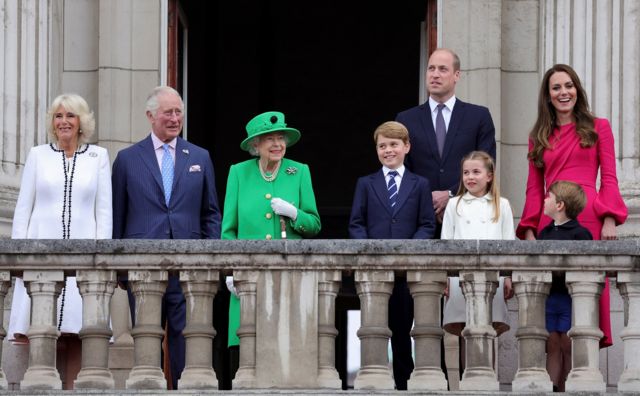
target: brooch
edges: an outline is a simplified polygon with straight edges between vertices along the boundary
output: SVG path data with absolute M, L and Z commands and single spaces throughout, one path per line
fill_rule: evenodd
M 291 166 L 286 169 L 286 173 L 289 175 L 293 175 L 293 174 L 297 173 L 297 168 L 292 166 Z
M 98 156 L 97 153 L 93 152 L 90 152 L 89 155 L 91 157 L 96 157 Z

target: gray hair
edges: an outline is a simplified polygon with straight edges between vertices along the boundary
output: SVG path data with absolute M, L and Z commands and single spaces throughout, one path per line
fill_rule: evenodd
M 95 121 L 94 116 L 84 98 L 77 94 L 71 93 L 58 95 L 52 102 L 46 114 L 47 131 L 52 142 L 58 142 L 55 132 L 54 123 L 55 114 L 61 106 L 67 111 L 77 115 L 79 119 L 79 125 L 78 140 L 79 144 L 87 143 L 95 131 Z
M 173 94 L 177 96 L 180 100 L 181 104 L 181 109 L 184 110 L 184 103 L 182 99 L 180 94 L 174 88 L 167 86 L 159 86 L 154 88 L 147 98 L 146 105 L 146 111 L 148 111 L 155 115 L 155 114 L 159 107 L 158 96 L 165 94 Z
M 259 156 L 259 153 L 256 147 L 260 142 L 261 138 L 268 134 L 263 134 L 265 135 L 260 135 L 256 136 L 250 140 L 249 140 L 247 144 L 248 148 L 248 152 L 253 156 Z M 283 137 L 286 145 L 288 148 L 289 143 L 289 139 L 287 135 L 283 133 Z M 271 133 L 278 133 L 278 131 L 275 131 Z

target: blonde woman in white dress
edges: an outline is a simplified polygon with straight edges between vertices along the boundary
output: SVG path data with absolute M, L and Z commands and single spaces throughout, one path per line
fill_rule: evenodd
M 95 129 L 95 120 L 86 101 L 77 94 L 64 94 L 55 98 L 47 112 L 46 123 L 51 143 L 31 148 L 24 167 L 21 185 L 13 220 L 12 239 L 110 239 L 112 234 L 112 204 L 110 162 L 106 149 L 87 143 Z M 58 330 L 63 334 L 76 335 L 69 345 L 75 345 L 71 349 L 78 350 L 68 357 L 70 362 L 79 357 L 79 340 L 77 334 L 82 326 L 82 301 L 74 277 L 67 277 L 63 292 L 58 300 Z M 30 299 L 27 294 L 22 279 L 18 278 L 15 284 L 8 334 L 8 340 L 25 340 L 30 321 Z M 66 386 L 71 387 L 74 378 L 66 377 Z

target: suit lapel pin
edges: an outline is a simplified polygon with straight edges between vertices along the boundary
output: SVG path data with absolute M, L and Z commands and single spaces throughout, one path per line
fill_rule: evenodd
M 182 149 L 182 151 L 183 153 L 188 155 L 189 154 L 189 150 L 187 149 Z
M 291 166 L 286 169 L 286 173 L 289 175 L 293 175 L 297 172 L 297 168 L 292 166 Z

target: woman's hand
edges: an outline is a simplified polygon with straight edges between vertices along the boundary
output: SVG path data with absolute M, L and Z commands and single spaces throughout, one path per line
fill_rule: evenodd
M 271 205 L 272 209 L 275 213 L 279 215 L 288 217 L 295 221 L 297 217 L 297 208 L 291 204 L 279 198 L 273 198 L 271 201 Z
M 449 278 L 447 278 L 447 282 L 445 288 L 443 292 L 444 296 L 448 298 L 449 296 L 449 286 L 450 288 L 449 282 Z
M 605 217 L 603 223 L 601 234 L 601 240 L 614 240 L 618 239 L 617 237 L 617 233 L 615 221 L 613 217 Z
M 534 233 L 532 229 L 527 229 L 525 232 L 525 240 L 536 240 L 535 234 Z

